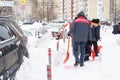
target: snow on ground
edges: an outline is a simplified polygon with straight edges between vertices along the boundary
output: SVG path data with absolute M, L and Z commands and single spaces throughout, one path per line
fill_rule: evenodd
M 52 62 L 52 80 L 120 80 L 120 70 L 119 72 L 120 65 L 119 60 L 120 62 L 120 57 L 119 59 L 120 53 L 120 44 L 118 43 L 120 38 L 120 35 L 113 35 L 112 32 L 112 28 L 110 27 L 106 27 L 106 26 L 102 29 L 101 30 L 101 41 L 99 41 L 99 44 L 103 46 L 99 55 L 99 57 L 95 58 L 95 61 L 92 60 L 92 58 L 90 58 L 90 61 L 86 62 L 84 67 L 75 67 L 73 66 L 74 62 L 74 58 L 72 53 L 72 49 L 70 46 L 70 57 L 67 63 L 65 64 L 63 64 L 64 59 L 66 55 L 67 39 L 65 40 L 65 44 L 61 39 L 60 42 L 59 51 L 57 51 L 56 47 L 57 41 L 51 37 L 50 31 L 45 37 L 39 40 L 38 45 L 34 47 L 28 47 L 30 54 L 30 59 L 23 58 L 25 59 L 23 64 L 22 64 L 21 68 L 18 72 L 16 78 L 18 80 L 47 80 L 47 72 L 48 56 L 48 48 L 51 48 Z

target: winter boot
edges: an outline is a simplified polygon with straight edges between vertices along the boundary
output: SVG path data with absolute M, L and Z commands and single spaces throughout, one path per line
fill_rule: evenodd
M 83 67 L 84 65 L 85 64 L 80 64 L 80 67 Z
M 98 57 L 98 53 L 94 56 Z
M 74 66 L 78 66 L 79 65 L 79 61 L 76 61 L 74 65 Z
M 85 61 L 89 61 L 89 55 L 85 55 L 84 60 Z

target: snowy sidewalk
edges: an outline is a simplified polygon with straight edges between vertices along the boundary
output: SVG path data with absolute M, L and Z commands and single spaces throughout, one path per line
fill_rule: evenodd
M 85 62 L 85 66 L 83 67 L 75 67 L 73 66 L 74 62 L 74 58 L 72 53 L 72 49 L 70 49 L 70 57 L 67 63 L 65 64 L 63 64 L 64 59 L 66 54 L 66 48 L 67 44 L 61 44 L 58 52 L 56 49 L 57 40 L 51 39 L 51 37 L 47 37 L 41 41 L 39 42 L 38 47 L 30 47 L 29 49 L 30 55 L 30 59 L 26 59 L 25 57 L 25 60 L 22 66 L 17 75 L 16 80 L 47 80 L 47 72 L 46 67 L 48 63 L 48 48 L 51 48 L 52 52 L 52 80 L 120 80 L 120 74 L 119 70 L 120 66 L 119 60 L 120 61 L 119 55 L 120 57 L 120 46 L 117 42 L 119 36 L 114 36 L 116 35 L 111 34 L 111 29 L 107 29 L 109 30 L 105 32 L 102 32 L 102 38 L 101 42 L 99 42 L 103 47 L 99 56 L 99 57 L 96 58 L 95 61 L 92 61 L 92 59 L 89 61 Z M 63 43 L 62 39 L 60 42 L 61 43 Z

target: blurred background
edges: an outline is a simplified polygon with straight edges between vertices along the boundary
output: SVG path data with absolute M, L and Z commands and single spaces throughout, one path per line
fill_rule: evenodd
M 0 0 L 0 15 L 4 15 L 11 16 L 16 20 L 24 21 L 29 20 L 42 21 L 49 22 L 55 20 L 64 20 L 69 21 L 73 20 L 77 13 L 81 11 L 84 11 L 88 19 L 96 18 L 96 17 L 100 19 L 100 20 L 113 22 L 114 23 L 118 22 L 120 19 L 120 0 Z

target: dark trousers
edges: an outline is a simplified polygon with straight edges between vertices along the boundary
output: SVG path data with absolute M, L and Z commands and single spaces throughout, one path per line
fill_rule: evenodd
M 118 31 L 118 34 L 120 34 L 120 31 Z
M 91 41 L 88 41 L 86 44 L 86 50 L 85 48 L 86 53 L 85 51 L 85 56 L 91 56 Z
M 95 54 L 98 55 L 98 48 L 97 41 L 90 41 L 92 42 L 91 47 L 93 44 Z
M 85 46 L 86 45 L 86 42 L 74 42 L 74 46 L 73 46 L 73 49 L 74 51 L 73 51 L 74 53 L 73 53 L 75 58 L 75 61 L 79 61 L 80 62 L 80 64 L 84 64 Z M 79 53 L 79 52 L 81 52 Z M 80 50 L 80 51 L 79 51 Z M 80 54 L 80 55 L 79 55 Z
M 98 55 L 98 46 L 97 41 L 88 41 L 86 45 L 86 51 L 85 55 L 89 55 L 90 57 L 91 53 L 91 48 L 93 44 L 95 55 Z

